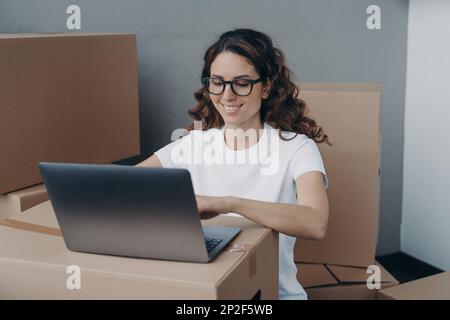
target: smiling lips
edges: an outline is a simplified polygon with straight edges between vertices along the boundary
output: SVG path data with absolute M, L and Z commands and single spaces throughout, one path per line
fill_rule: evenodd
M 222 103 L 222 107 L 223 106 L 226 113 L 234 113 L 239 110 L 240 107 L 242 107 L 242 104 L 237 106 L 227 105 L 223 105 Z

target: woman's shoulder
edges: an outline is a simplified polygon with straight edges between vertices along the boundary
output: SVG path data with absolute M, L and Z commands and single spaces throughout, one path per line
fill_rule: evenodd
M 300 146 L 305 144 L 306 143 L 314 143 L 314 140 L 313 140 L 307 136 L 307 135 L 282 129 L 276 129 L 267 124 L 266 126 L 271 132 L 273 136 L 277 136 L 280 143 L 287 146 L 291 148 L 296 146 L 300 147 Z

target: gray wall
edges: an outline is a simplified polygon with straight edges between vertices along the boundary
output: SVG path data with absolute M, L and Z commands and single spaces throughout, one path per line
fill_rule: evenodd
M 41 0 L 0 0 L 0 32 L 12 33 L 21 32 L 66 32 L 66 7 L 70 4 L 79 4 L 82 11 L 82 32 L 128 32 L 137 34 L 138 44 L 141 119 L 141 141 L 143 153 L 149 154 L 170 141 L 171 130 L 187 125 L 189 119 L 185 111 L 194 104 L 193 91 L 198 88 L 203 52 L 219 34 L 229 29 L 239 27 L 250 27 L 269 33 L 285 53 L 289 64 L 297 80 L 306 81 L 380 82 L 383 86 L 382 107 L 382 170 L 379 243 L 378 255 L 396 251 L 400 248 L 399 237 L 401 212 L 404 105 L 408 0 L 281 0 L 277 2 L 270 0 L 174 0 L 170 1 L 118 0 L 85 0 L 81 1 Z M 374 3 L 381 7 L 382 30 L 367 30 L 366 25 L 366 7 Z
M 404 163 L 401 247 L 404 252 L 443 270 L 450 271 L 450 221 L 448 195 L 448 182 L 450 178 L 449 164 L 450 160 L 450 137 L 448 133 L 450 114 L 450 92 L 448 86 L 450 82 L 450 41 L 441 41 L 448 38 L 450 31 L 450 0 L 411 0 L 409 10 L 407 84 L 405 110 L 405 130 Z M 433 124 L 433 130 L 421 130 L 424 118 L 424 105 L 426 105 L 426 114 Z

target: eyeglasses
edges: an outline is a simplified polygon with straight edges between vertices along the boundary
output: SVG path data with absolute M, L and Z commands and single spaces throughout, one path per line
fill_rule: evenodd
M 252 91 L 253 85 L 264 80 L 260 78 L 255 80 L 247 79 L 235 79 L 230 81 L 226 81 L 219 78 L 204 77 L 202 80 L 206 90 L 211 94 L 218 95 L 223 93 L 227 84 L 230 84 L 233 93 L 238 96 L 248 96 Z

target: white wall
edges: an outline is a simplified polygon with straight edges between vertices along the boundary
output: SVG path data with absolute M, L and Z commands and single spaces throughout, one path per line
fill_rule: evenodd
M 407 72 L 405 116 L 403 191 L 401 236 L 401 245 L 402 251 L 442 269 L 450 271 L 450 0 L 410 0 L 408 27 Z

